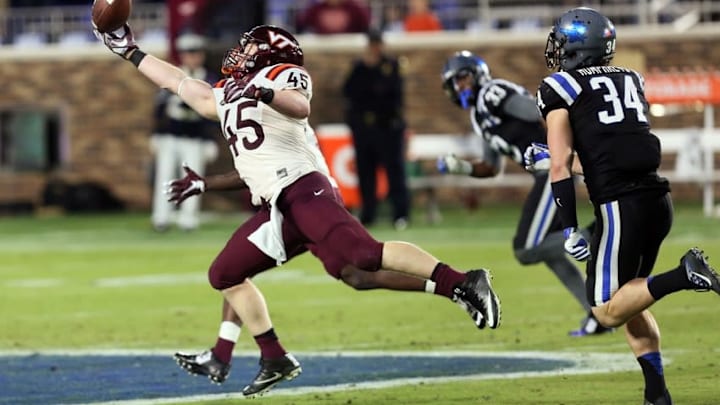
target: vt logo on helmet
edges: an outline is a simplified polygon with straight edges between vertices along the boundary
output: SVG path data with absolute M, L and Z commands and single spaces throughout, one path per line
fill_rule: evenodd
M 553 27 L 548 37 L 545 54 L 547 67 L 551 69 L 557 67 L 564 71 L 585 67 L 607 65 L 614 56 L 616 35 L 614 25 L 609 19 L 593 9 L 582 7 L 569 10 L 559 18 Z
M 304 56 L 297 40 L 291 33 L 280 27 L 269 25 L 260 25 L 243 34 L 242 38 L 238 41 L 238 46 L 227 51 L 222 64 L 222 74 L 231 75 L 234 79 L 239 81 L 248 74 L 259 70 L 264 67 L 281 63 L 290 63 L 300 66 L 304 65 Z

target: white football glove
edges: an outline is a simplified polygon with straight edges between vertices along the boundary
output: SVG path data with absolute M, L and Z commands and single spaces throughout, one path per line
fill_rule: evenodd
M 101 33 L 96 29 L 92 30 L 96 37 L 102 41 L 112 52 L 126 59 L 128 58 L 128 54 L 133 50 L 138 48 L 137 44 L 130 26 L 127 24 L 112 32 L 106 33 Z
M 524 159 L 525 169 L 530 172 L 545 171 L 550 170 L 550 155 L 548 147 L 546 144 L 532 142 L 530 146 L 528 146 L 524 153 Z
M 564 243 L 564 248 L 566 252 L 578 261 L 584 261 L 588 259 L 590 255 L 589 245 L 587 241 L 576 227 L 570 227 L 564 229 L 564 234 L 566 239 Z
M 437 168 L 440 173 L 447 174 L 461 174 L 468 175 L 472 173 L 472 164 L 465 160 L 457 158 L 455 155 L 450 154 L 445 156 L 439 157 L 437 161 Z

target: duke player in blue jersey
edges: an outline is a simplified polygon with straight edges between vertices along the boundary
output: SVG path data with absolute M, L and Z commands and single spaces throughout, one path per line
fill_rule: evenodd
M 547 123 L 548 151 L 536 145 L 528 156 L 530 166 L 548 160 L 553 192 L 566 238 L 565 250 L 578 260 L 587 261 L 587 293 L 595 318 L 606 327 L 625 327 L 625 336 L 644 374 L 644 405 L 665 405 L 673 403 L 665 382 L 660 349 L 660 332 L 656 321 L 648 308 L 667 294 L 683 290 L 713 291 L 720 294 L 720 280 L 699 249 L 693 248 L 681 257 L 678 266 L 661 274 L 651 275 L 662 242 L 671 229 L 673 212 L 668 181 L 657 174 L 661 158 L 660 140 L 651 133 L 643 79 L 639 73 L 630 69 L 608 65 L 614 56 L 616 39 L 615 27 L 608 18 L 590 8 L 576 8 L 565 13 L 559 18 L 549 34 L 545 55 L 548 67 L 559 70 L 543 80 L 538 89 L 537 104 Z M 582 173 L 594 209 L 596 228 L 591 240 L 578 232 L 573 173 Z
M 438 168 L 443 173 L 469 175 L 475 177 L 493 177 L 500 171 L 501 157 L 505 156 L 524 167 L 523 152 L 534 142 L 545 142 L 545 128 L 532 96 L 522 87 L 509 81 L 491 77 L 488 66 L 483 59 L 468 51 L 459 51 L 447 60 L 442 73 L 443 89 L 451 101 L 470 112 L 470 120 L 476 134 L 482 139 L 483 157 L 469 162 L 449 154 L 438 159 Z M 525 200 L 513 240 L 513 249 L 516 259 L 523 265 L 543 263 L 552 271 L 588 314 L 582 321 L 579 329 L 570 332 L 570 336 L 585 336 L 605 333 L 613 329 L 600 326 L 590 311 L 590 306 L 585 296 L 584 278 L 580 270 L 564 253 L 562 229 L 553 200 L 547 170 L 536 170 L 532 173 L 533 185 Z

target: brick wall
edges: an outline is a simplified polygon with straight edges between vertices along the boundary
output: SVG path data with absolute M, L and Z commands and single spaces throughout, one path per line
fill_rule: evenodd
M 3 90 L 0 94 L 0 108 L 15 105 L 28 105 L 62 110 L 68 144 L 69 160 L 61 175 L 76 181 L 96 181 L 106 185 L 131 207 L 143 209 L 149 207 L 150 197 L 148 170 L 151 159 L 148 149 L 148 137 L 151 126 L 151 113 L 155 87 L 136 72 L 133 66 L 114 57 L 99 46 L 70 57 L 61 49 L 38 53 L 28 51 L 18 54 L 0 49 L 0 76 L 3 82 Z M 467 37 L 461 41 L 449 39 L 449 45 L 435 42 L 425 47 L 422 40 L 387 41 L 389 52 L 402 57 L 406 71 L 406 113 L 410 128 L 416 133 L 464 133 L 470 131 L 467 114 L 448 101 L 440 89 L 440 71 L 446 57 L 459 49 L 468 49 L 482 55 L 489 63 L 493 76 L 515 81 L 534 92 L 541 79 L 549 73 L 544 64 L 544 35 L 509 41 Z M 305 47 L 307 67 L 314 79 L 312 125 L 342 121 L 343 113 L 340 87 L 351 62 L 362 51 L 362 41 L 349 41 L 347 46 L 328 46 L 317 40 Z M 717 45 L 718 35 L 698 35 L 619 38 L 619 50 L 632 55 L 641 55 L 640 59 L 645 66 L 667 69 L 674 67 L 720 67 L 720 49 Z M 0 201 L 37 200 L 48 174 L 20 175 L 0 172 Z M 654 118 L 654 127 L 702 126 L 702 114 L 694 111 L 666 118 Z M 221 153 L 221 159 L 210 167 L 211 172 L 231 170 L 232 166 L 227 153 Z M 222 52 L 219 48 L 214 55 L 216 61 L 221 58 Z

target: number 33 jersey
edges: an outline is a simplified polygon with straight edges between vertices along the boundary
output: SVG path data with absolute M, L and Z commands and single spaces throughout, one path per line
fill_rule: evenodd
M 492 79 L 483 85 L 478 92 L 475 105 L 470 116 L 474 132 L 482 137 L 485 143 L 482 159 L 487 162 L 498 165 L 499 155 L 505 155 L 524 168 L 523 153 L 532 142 L 546 143 L 546 138 L 542 121 L 531 95 L 522 87 L 512 82 L 501 79 Z
M 309 126 L 307 118 L 297 119 L 280 113 L 271 106 L 253 98 L 243 95 L 246 90 L 252 86 L 273 89 L 277 95 L 278 91 L 291 89 L 298 91 L 310 100 L 312 96 L 312 83 L 309 74 L 300 66 L 289 64 L 280 64 L 266 67 L 247 77 L 241 83 L 229 78 L 218 83 L 213 90 L 222 130 L 234 160 L 234 166 L 248 186 L 252 194 L 252 202 L 257 205 L 264 201 L 272 201 L 274 196 L 287 186 L 306 174 L 319 170 L 316 155 L 307 139 L 307 133 Z
M 624 194 L 641 189 L 657 189 L 668 190 L 667 181 L 657 176 L 656 172 L 660 164 L 661 155 L 659 139 L 650 132 L 648 105 L 644 95 L 644 81 L 638 73 L 630 69 L 612 66 L 599 66 L 554 73 L 544 79 L 539 87 L 536 102 L 544 118 L 553 110 L 564 109 L 568 111 L 573 136 L 572 143 L 582 165 L 590 198 L 597 204 L 614 200 Z

